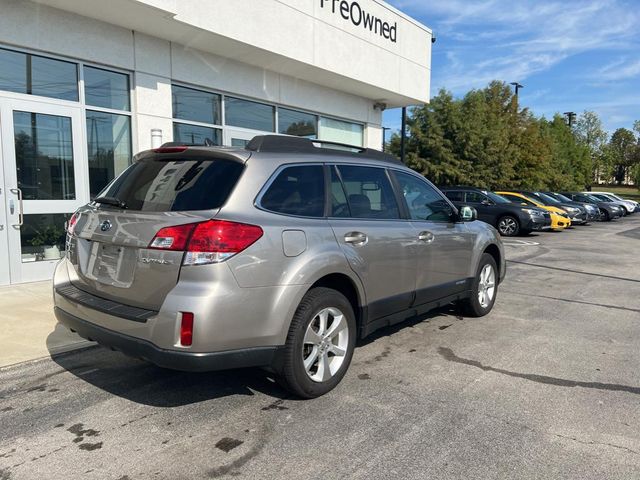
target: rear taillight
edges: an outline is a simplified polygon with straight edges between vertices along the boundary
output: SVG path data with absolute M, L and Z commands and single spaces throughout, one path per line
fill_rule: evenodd
M 183 346 L 191 346 L 193 341 L 193 336 L 194 314 L 190 312 L 181 312 L 180 338 L 180 344 Z
M 148 248 L 177 251 L 183 251 L 185 250 L 190 236 L 197 224 L 184 224 L 186 225 L 181 225 L 163 228 L 157 233 Z
M 72 216 L 67 223 L 67 232 L 69 235 L 73 235 L 75 226 L 77 222 L 79 216 L 79 212 L 75 212 Z
M 221 220 L 210 220 L 205 222 L 162 228 L 156 235 L 148 247 L 154 249 L 177 251 L 187 251 L 182 265 L 197 265 L 219 263 L 244 250 L 258 240 L 263 234 L 263 230 L 258 226 Z

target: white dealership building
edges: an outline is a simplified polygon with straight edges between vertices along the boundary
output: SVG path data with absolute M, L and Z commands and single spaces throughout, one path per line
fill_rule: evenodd
M 0 285 L 48 279 L 64 247 L 64 225 L 71 212 L 88 201 L 131 162 L 133 153 L 171 141 L 242 146 L 255 135 L 267 132 L 302 136 L 378 148 L 382 142 L 382 111 L 386 108 L 422 104 L 429 98 L 432 31 L 381 0 L 0 0 Z

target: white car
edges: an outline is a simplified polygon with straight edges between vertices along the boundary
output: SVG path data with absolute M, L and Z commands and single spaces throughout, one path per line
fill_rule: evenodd
M 582 192 L 592 195 L 605 201 L 610 201 L 620 205 L 624 207 L 627 214 L 630 214 L 640 210 L 640 203 L 632 200 L 622 198 L 619 196 L 610 192 L 590 191 L 592 192 Z

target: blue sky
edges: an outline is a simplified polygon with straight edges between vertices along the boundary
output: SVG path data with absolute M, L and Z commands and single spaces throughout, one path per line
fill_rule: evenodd
M 432 74 L 431 97 L 442 88 L 452 91 L 455 96 L 463 96 L 469 89 L 485 87 L 491 80 L 518 81 L 526 86 L 520 92 L 520 104 L 530 108 L 535 115 L 550 117 L 556 112 L 594 110 L 611 134 L 618 127 L 632 128 L 634 120 L 640 120 L 640 0 L 560 0 L 386 0 L 391 4 L 431 28 L 437 39 L 432 51 Z M 400 120 L 399 109 L 384 111 L 384 126 L 399 130 Z

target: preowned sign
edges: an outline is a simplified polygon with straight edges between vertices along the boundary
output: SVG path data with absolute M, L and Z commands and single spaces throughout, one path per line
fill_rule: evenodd
M 345 20 L 349 21 L 356 27 L 360 26 L 394 43 L 397 41 L 397 22 L 391 24 L 372 14 L 363 10 L 358 1 L 338 0 L 320 0 L 321 8 L 329 8 L 333 14 L 338 14 Z

